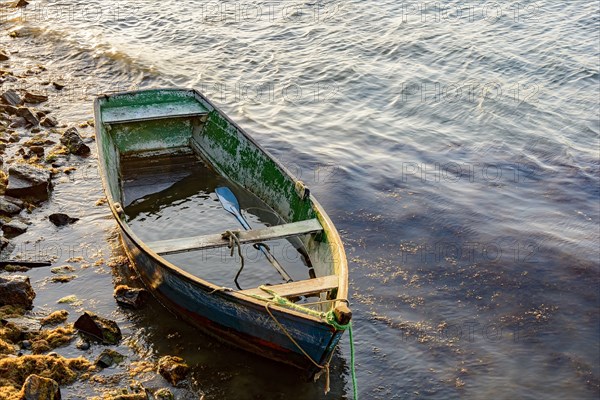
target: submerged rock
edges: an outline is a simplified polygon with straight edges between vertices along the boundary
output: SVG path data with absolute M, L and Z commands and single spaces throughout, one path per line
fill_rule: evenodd
M 47 325 L 59 324 L 67 320 L 69 314 L 68 311 L 64 310 L 60 310 L 52 313 L 46 317 L 45 317 L 40 320 L 40 324 L 44 326 Z
M 48 199 L 51 186 L 51 174 L 48 170 L 27 164 L 17 164 L 9 167 L 9 173 L 8 186 L 5 193 L 10 196 L 17 197 L 30 197 L 38 201 L 44 201 Z
M 31 333 L 40 331 L 41 327 L 41 323 L 36 319 L 25 317 L 14 317 L 10 318 L 5 318 L 4 321 L 11 324 L 19 330 L 22 334 L 22 335 L 26 336 Z
M 61 400 L 61 395 L 59 385 L 55 380 L 32 374 L 25 381 L 22 388 L 22 400 Z
M 10 59 L 9 55 L 4 51 L 0 51 L 0 61 L 6 61 Z
M 13 129 L 24 128 L 28 123 L 26 119 L 22 117 L 17 116 L 17 117 L 13 119 L 9 126 L 9 128 Z
M 36 294 L 31 286 L 29 278 L 27 276 L 19 275 L 15 275 L 11 276 L 0 276 L 0 306 L 9 305 L 21 305 L 31 309 Z
M 74 327 L 84 334 L 86 334 L 107 344 L 117 344 L 122 337 L 121 332 L 116 322 L 100 317 L 88 311 L 87 311 L 75 322 Z
M 56 283 L 66 283 L 72 281 L 72 280 L 77 278 L 77 275 L 61 275 L 50 278 L 50 281 Z
M 19 95 L 15 90 L 11 89 L 10 89 L 6 91 L 0 96 L 4 103 L 14 106 L 22 105 L 23 101 Z
M 185 378 L 189 372 L 189 366 L 180 357 L 172 356 L 165 356 L 160 358 L 158 364 L 158 371 L 167 381 L 173 385 L 175 385 L 179 382 L 185 379 Z
M 162 388 L 157 390 L 154 394 L 155 399 L 160 400 L 174 400 L 175 398 L 172 392 L 167 388 Z
M 137 288 L 132 288 L 128 286 L 124 285 L 118 285 L 114 292 L 114 296 L 118 304 L 123 306 L 137 309 L 143 306 L 147 301 L 149 297 L 149 293 L 145 289 Z
M 70 153 L 81 156 L 86 155 L 90 153 L 90 149 L 83 141 L 76 128 L 72 127 L 65 131 L 61 137 L 60 142 L 68 149 Z
M 48 96 L 42 94 L 38 94 L 30 92 L 26 92 L 23 98 L 25 102 L 34 104 L 38 104 L 44 102 L 48 100 Z
M 112 366 L 112 365 L 121 363 L 124 360 L 125 356 L 121 354 L 116 351 L 109 349 L 104 349 L 98 357 L 95 362 L 95 366 L 96 365 L 101 368 L 107 368 Z
M 76 344 L 76 348 L 77 348 L 84 351 L 89 349 L 91 346 L 89 342 L 89 341 L 81 339 L 79 340 L 78 340 Z
M 79 218 L 75 218 L 71 217 L 66 214 L 62 213 L 53 213 L 55 214 L 51 214 L 48 218 L 54 225 L 58 226 L 62 226 L 75 223 L 75 222 L 79 220 Z

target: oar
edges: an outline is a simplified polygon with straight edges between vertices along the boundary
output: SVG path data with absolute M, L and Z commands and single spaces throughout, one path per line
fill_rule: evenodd
M 226 187 L 218 187 L 215 191 L 224 209 L 234 215 L 239 222 L 243 226 L 245 230 L 251 230 L 250 226 L 241 213 L 241 212 L 238 200 L 230 189 Z M 286 282 L 291 282 L 292 279 L 265 246 L 259 243 L 257 245 L 258 249 L 262 252 L 273 266 Z

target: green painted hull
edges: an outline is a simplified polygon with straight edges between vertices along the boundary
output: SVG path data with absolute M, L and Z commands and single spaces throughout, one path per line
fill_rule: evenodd
M 346 301 L 348 269 L 344 250 L 337 231 L 321 207 L 301 182 L 297 181 L 286 169 L 247 134 L 197 91 L 184 89 L 156 89 L 98 97 L 95 102 L 96 133 L 101 173 L 109 205 L 121 229 L 125 249 L 145 283 L 163 303 L 201 328 L 244 349 L 315 372 L 313 365 L 281 330 L 266 312 L 265 301 L 248 297 L 234 291 L 218 291 L 219 287 L 172 264 L 149 248 L 128 225 L 122 209 L 124 183 L 121 178 L 120 164 L 123 157 L 150 157 L 161 154 L 193 151 L 217 172 L 256 195 L 270 207 L 287 223 L 316 218 L 324 228 L 320 235 L 305 235 L 301 239 L 310 257 L 317 276 L 337 275 L 340 279 L 337 290 L 329 294 L 330 302 L 319 308 L 325 312 Z M 338 331 L 319 318 L 299 311 L 273 306 L 275 316 L 314 361 L 321 364 L 325 362 L 335 347 L 343 331 Z

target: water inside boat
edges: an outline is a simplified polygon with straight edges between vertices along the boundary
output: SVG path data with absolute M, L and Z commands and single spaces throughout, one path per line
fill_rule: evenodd
M 223 208 L 214 190 L 222 186 L 229 187 L 237 197 L 244 216 L 253 229 L 282 224 L 283 220 L 255 195 L 218 174 L 196 155 L 191 152 L 149 157 L 122 157 L 121 162 L 121 177 L 124 209 L 129 226 L 145 243 L 175 238 L 222 233 L 228 230 L 243 230 L 237 219 Z M 216 285 L 235 288 L 234 279 L 240 267 L 240 259 L 236 250 L 232 257 L 229 248 L 223 247 L 172 254 L 163 256 L 167 260 L 182 269 Z M 242 290 L 265 284 L 279 284 L 285 282 L 261 252 L 251 244 L 244 244 L 241 248 L 244 259 L 244 268 L 238 280 Z M 303 257 L 297 250 L 298 244 L 284 239 L 265 241 L 271 252 L 294 281 L 309 279 L 309 269 Z

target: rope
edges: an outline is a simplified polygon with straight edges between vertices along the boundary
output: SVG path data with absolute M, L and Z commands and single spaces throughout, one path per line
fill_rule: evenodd
M 355 353 L 353 336 L 352 327 L 352 322 L 349 322 L 348 326 L 348 330 L 350 345 L 350 352 L 351 370 L 351 374 L 353 390 L 354 400 L 358 400 L 358 388 L 356 375 L 355 364 Z
M 239 290 L 242 290 L 238 282 L 238 279 L 244 267 L 244 258 L 242 254 L 241 245 L 239 238 L 239 230 L 234 231 L 228 230 L 222 234 L 222 238 L 227 240 L 228 238 L 229 242 L 228 246 L 231 250 L 229 255 L 233 258 L 235 245 L 237 246 L 238 252 L 239 258 L 240 256 L 241 263 L 240 267 L 234 279 L 235 284 Z
M 354 400 L 358 400 L 358 390 L 355 366 L 355 353 L 351 321 L 347 324 L 340 324 L 337 320 L 333 310 L 326 312 L 319 312 L 303 306 L 294 303 L 280 296 L 273 290 L 263 285 L 262 284 L 259 288 L 274 297 L 271 300 L 261 296 L 251 295 L 251 296 L 262 300 L 266 300 L 265 308 L 270 316 L 279 328 L 290 340 L 308 359 L 313 364 L 321 370 L 315 376 L 315 381 L 319 379 L 324 372 L 326 377 L 325 390 L 326 395 L 330 390 L 330 363 L 335 349 L 332 349 L 329 358 L 325 364 L 321 365 L 314 361 L 276 318 L 272 313 L 269 307 L 272 303 L 305 313 L 309 315 L 324 319 L 326 322 L 337 330 L 348 330 L 350 345 L 351 372 Z M 321 302 L 317 302 L 313 304 L 329 302 L 329 300 Z M 340 301 L 348 301 L 346 300 L 337 300 Z

